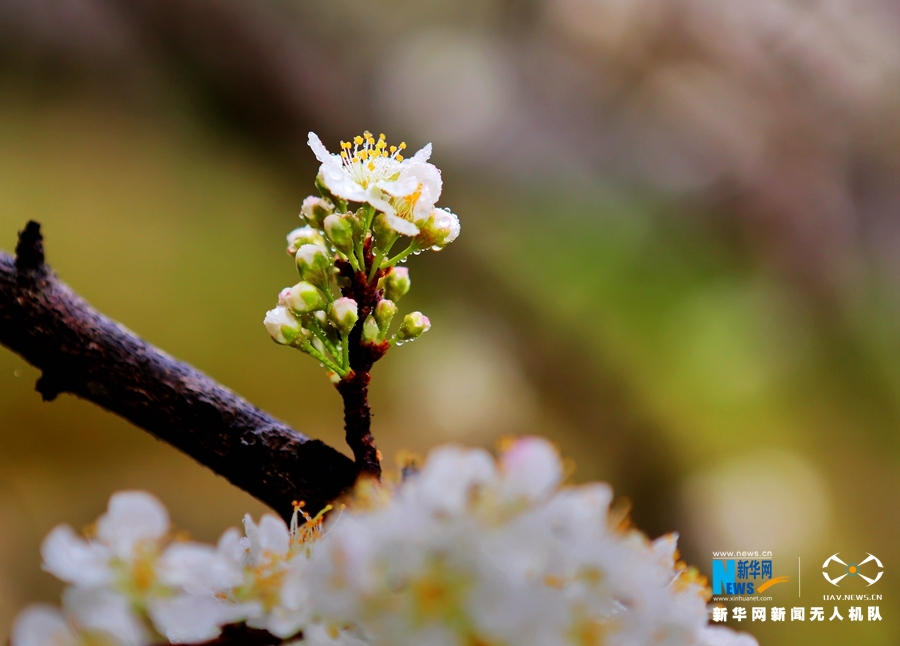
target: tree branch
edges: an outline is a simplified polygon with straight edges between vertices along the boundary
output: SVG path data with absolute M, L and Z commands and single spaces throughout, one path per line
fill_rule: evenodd
M 292 501 L 304 500 L 311 511 L 317 511 L 353 484 L 358 469 L 350 459 L 318 440 L 312 440 L 265 413 L 189 365 L 179 362 L 90 307 L 45 265 L 40 225 L 32 220 L 20 234 L 15 259 L 0 251 L 0 342 L 43 372 L 35 387 L 45 401 L 52 401 L 61 393 L 69 392 L 119 415 L 189 455 L 266 504 L 287 519 L 292 514 Z

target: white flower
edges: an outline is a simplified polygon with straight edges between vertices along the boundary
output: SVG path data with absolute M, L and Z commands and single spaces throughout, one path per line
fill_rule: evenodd
M 341 142 L 341 154 L 330 154 L 316 134 L 310 131 L 308 143 L 321 164 L 319 173 L 325 187 L 334 195 L 351 202 L 368 203 L 386 215 L 389 226 L 402 235 L 413 236 L 419 233 L 415 223 L 423 220 L 429 215 L 440 195 L 442 186 L 440 171 L 427 161 L 431 154 L 431 144 L 427 145 L 406 161 L 401 154 L 406 144 L 388 147 L 383 134 L 376 140 L 368 131 L 351 142 Z
M 88 541 L 78 536 L 65 524 L 52 530 L 42 545 L 44 568 L 71 585 L 64 593 L 64 606 L 80 630 L 104 632 L 124 646 L 141 646 L 147 642 L 149 633 L 139 609 L 147 608 L 156 628 L 161 634 L 178 635 L 181 642 L 208 640 L 218 635 L 220 625 L 241 619 L 254 608 L 221 602 L 215 595 L 243 583 L 243 568 L 223 550 L 191 542 L 169 542 L 169 518 L 165 508 L 155 497 L 143 492 L 120 492 L 111 497 L 107 512 L 96 523 L 96 536 Z
M 539 438 L 524 438 L 509 444 L 497 463 L 485 451 L 446 447 L 433 451 L 422 470 L 392 491 L 367 482 L 357 491 L 357 509 L 347 512 L 314 547 L 304 574 L 315 593 L 309 597 L 312 613 L 325 626 L 356 626 L 367 641 L 376 646 L 408 646 L 427 644 L 498 643 L 522 646 L 563 646 L 601 643 L 618 646 L 658 643 L 661 635 L 669 645 L 740 646 L 756 644 L 752 637 L 737 638 L 731 631 L 712 631 L 707 627 L 706 590 L 692 571 L 675 562 L 675 537 L 669 535 L 651 544 L 640 532 L 611 528 L 608 508 L 613 494 L 605 484 L 561 488 L 563 470 L 556 448 Z
M 305 578 L 299 574 L 305 557 L 292 548 L 292 535 L 283 520 L 271 514 L 264 514 L 257 526 L 248 513 L 243 520 L 246 537 L 241 543 L 244 550 L 245 579 L 241 588 L 234 595 L 257 603 L 257 611 L 247 616 L 247 626 L 267 630 L 278 637 L 287 638 L 299 633 L 309 621 Z M 219 547 L 233 543 L 234 539 L 232 534 L 227 539 L 224 535 Z

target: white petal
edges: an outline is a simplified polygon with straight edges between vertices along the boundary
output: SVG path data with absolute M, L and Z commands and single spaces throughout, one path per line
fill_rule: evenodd
M 41 545 L 41 553 L 43 560 L 43 568 L 61 580 L 71 584 L 88 587 L 107 584 L 113 579 L 109 564 L 110 554 L 108 549 L 101 545 L 87 541 L 78 536 L 69 525 L 60 525 L 52 530 Z
M 404 177 L 401 173 L 401 177 L 393 181 L 382 181 L 377 184 L 378 188 L 394 197 L 405 197 L 413 193 L 418 190 L 419 184 L 418 180 L 413 177 Z
M 217 546 L 217 551 L 224 557 L 237 564 L 242 563 L 249 549 L 249 542 L 237 529 L 232 527 L 225 531 L 219 540 Z
M 248 513 L 244 519 L 245 531 L 250 543 L 250 555 L 253 563 L 257 564 L 264 560 L 267 554 L 282 556 L 287 553 L 290 540 L 289 530 L 283 520 L 272 514 L 265 514 L 261 519 L 259 525 L 254 524 Z
M 76 617 L 78 623 L 86 629 L 106 632 L 113 637 L 124 646 L 143 646 L 147 641 L 147 632 L 142 622 L 132 610 L 129 601 L 124 597 L 104 588 L 85 589 L 81 588 L 67 588 L 63 595 L 63 606 Z
M 414 154 L 410 161 L 413 162 L 427 162 L 430 157 L 432 153 L 432 144 L 428 143 L 422 148 Z
M 45 605 L 35 605 L 27 608 L 18 615 L 12 627 L 10 640 L 11 646 L 67 646 L 76 642 L 76 636 L 59 610 Z
M 419 230 L 416 225 L 393 214 L 386 214 L 386 222 L 391 229 L 400 234 L 412 237 L 418 234 Z
M 308 132 L 308 144 L 314 153 L 317 159 L 320 163 L 324 163 L 329 160 L 332 156 L 321 141 L 319 137 L 313 132 Z
M 516 440 L 512 447 L 500 457 L 505 493 L 511 497 L 524 497 L 531 500 L 536 500 L 550 494 L 562 479 L 562 467 L 557 450 L 549 441 L 537 437 L 524 437 Z
M 150 604 L 149 612 L 157 631 L 164 635 L 172 643 L 194 643 L 212 640 L 219 635 L 221 626 L 242 621 L 258 610 L 253 604 L 232 604 L 210 597 L 182 595 L 176 597 L 154 601 Z
M 367 193 L 366 190 L 352 179 L 343 167 L 339 160 L 332 159 L 323 163 L 320 167 L 320 172 L 324 184 L 332 194 L 345 200 L 353 202 L 365 202 Z
M 167 585 L 180 587 L 193 594 L 214 593 L 238 586 L 243 581 L 243 573 L 238 562 L 228 559 L 213 547 L 194 543 L 177 543 L 170 546 L 161 557 L 157 565 L 157 570 L 161 581 Z
M 378 210 L 389 216 L 395 215 L 395 210 L 391 204 L 383 198 L 383 195 L 380 189 L 376 186 L 371 186 L 366 193 L 366 197 L 365 201 L 367 202 Z
M 429 455 L 425 466 L 414 481 L 422 503 L 434 510 L 458 513 L 464 510 L 474 489 L 479 486 L 487 484 L 497 479 L 494 461 L 486 451 L 479 449 L 465 449 L 457 446 L 449 445 L 434 449 Z
M 166 534 L 169 528 L 169 519 L 167 510 L 157 498 L 145 492 L 139 491 L 125 491 L 114 494 L 110 500 L 107 513 L 100 517 L 97 524 L 98 536 L 101 542 L 107 545 L 121 558 L 129 560 L 137 544 L 144 541 L 158 540 Z

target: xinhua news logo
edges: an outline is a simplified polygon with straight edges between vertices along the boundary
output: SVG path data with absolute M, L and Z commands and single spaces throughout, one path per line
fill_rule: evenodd
M 788 581 L 788 576 L 773 577 L 773 561 L 769 558 L 729 558 L 714 555 L 712 562 L 712 581 L 713 595 L 754 595 L 764 592 L 774 585 Z

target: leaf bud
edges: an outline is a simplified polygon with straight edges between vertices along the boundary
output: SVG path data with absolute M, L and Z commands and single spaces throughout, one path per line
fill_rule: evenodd
M 401 342 L 414 340 L 430 329 L 431 325 L 429 319 L 420 312 L 413 312 L 405 316 L 397 334 L 397 339 Z
M 351 298 L 343 297 L 334 301 L 330 306 L 328 312 L 329 319 L 341 333 L 343 335 L 348 335 L 358 320 L 358 311 L 357 302 Z

